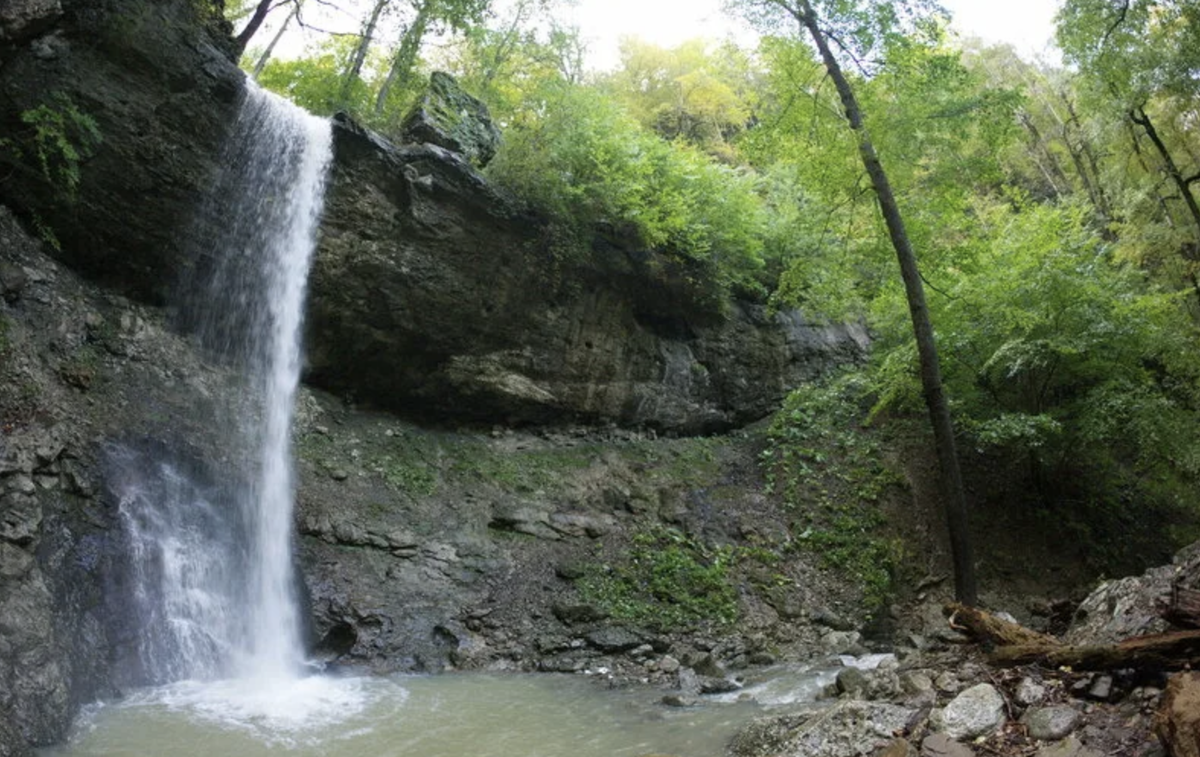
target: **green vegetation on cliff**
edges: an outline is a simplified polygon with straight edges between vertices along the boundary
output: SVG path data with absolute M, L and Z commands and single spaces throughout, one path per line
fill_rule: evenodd
M 876 337 L 874 358 L 859 377 L 798 390 L 776 420 L 770 434 L 776 490 L 798 512 L 796 537 L 861 578 L 876 601 L 887 591 L 892 547 L 875 539 L 882 523 L 869 491 L 890 476 L 868 462 L 881 457 L 873 433 L 860 433 L 857 422 L 901 423 L 924 412 L 908 300 L 894 269 L 890 237 L 859 157 L 865 135 L 880 158 L 920 267 L 957 439 L 971 454 L 1018 462 L 1009 488 L 1037 507 L 1103 514 L 1142 508 L 1194 520 L 1200 471 L 1200 333 L 1200 201 L 1196 199 L 1200 161 L 1189 128 L 1196 103 L 1200 24 L 1191 5 L 1066 0 L 1058 18 L 1058 39 L 1070 67 L 1023 61 L 1010 49 L 954 39 L 929 6 L 910 2 L 731 2 L 765 32 L 754 50 L 696 40 L 666 50 L 634 39 L 624 41 L 619 66 L 607 73 L 585 73 L 578 33 L 548 21 L 554 3 L 523 0 L 503 9 L 468 3 L 446 4 L 444 26 L 457 32 L 436 51 L 417 36 L 390 46 L 373 38 L 376 17 L 363 12 L 363 36 L 325 41 L 306 58 L 259 65 L 261 81 L 322 112 L 346 108 L 385 134 L 399 134 L 398 104 L 416 97 L 418 76 L 406 75 L 396 88 L 396 61 L 408 72 L 444 68 L 485 101 L 506 136 L 486 175 L 555 221 L 559 253 L 589 251 L 597 228 L 686 263 L 698 292 L 766 298 L 776 308 L 798 307 L 813 319 L 865 321 Z M 793 23 L 817 15 L 839 31 L 840 50 L 821 58 Z M 847 90 L 864 116 L 858 132 L 847 128 Z M 403 11 L 416 35 L 424 3 Z M 409 473 L 392 478 L 416 487 Z

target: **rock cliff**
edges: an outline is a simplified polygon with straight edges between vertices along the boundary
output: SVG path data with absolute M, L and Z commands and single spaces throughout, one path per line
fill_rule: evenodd
M 412 419 L 442 424 L 611 424 L 684 434 L 731 428 L 767 414 L 789 385 L 864 353 L 865 336 L 859 327 L 813 327 L 794 314 L 772 315 L 753 302 L 716 307 L 693 288 L 687 267 L 600 229 L 583 257 L 558 257 L 545 223 L 496 193 L 462 157 L 432 145 L 394 146 L 342 121 L 310 306 L 310 379 L 340 395 L 312 399 L 301 439 L 300 557 L 311 598 L 314 640 L 327 659 L 384 669 L 500 665 L 573 669 L 605 655 L 614 631 L 595 617 L 585 630 L 601 641 L 582 650 L 551 610 L 554 599 L 573 596 L 574 580 L 552 573 L 598 547 L 619 551 L 635 533 L 667 522 L 734 535 L 757 525 L 713 513 L 760 512 L 731 504 L 756 486 L 738 466 L 698 478 L 647 437 L 561 456 L 581 441 L 534 429 L 497 439 L 429 430 L 341 404 L 349 397 Z M 160 306 L 193 265 L 194 210 L 212 181 L 245 83 L 226 55 L 228 36 L 203 3 L 186 0 L 19 0 L 0 9 L 0 134 L 8 139 L 0 197 L 0 228 L 0 754 L 60 741 L 80 704 L 139 681 L 135 633 L 121 604 L 130 572 L 113 450 L 150 450 L 212 487 L 240 474 L 236 450 L 219 449 L 207 431 L 237 409 L 229 377 L 172 330 L 172 316 Z M 99 141 L 77 160 L 43 170 L 29 119 L 37 115 L 94 125 Z M 798 562 L 795 596 L 753 596 L 761 633 L 790 626 L 796 606 L 821 585 Z M 398 457 L 389 430 L 420 441 L 416 459 Z M 511 468 L 512 454 L 529 446 L 533 471 Z M 727 651 L 744 657 L 756 648 L 748 641 Z M 644 491 L 633 485 L 646 475 L 656 483 Z
M 761 304 L 736 300 L 727 306 L 704 296 L 701 270 L 598 228 L 588 250 L 568 254 L 554 247 L 549 224 L 495 192 L 464 158 L 432 144 L 393 146 L 346 120 L 335 124 L 336 159 L 327 198 L 322 240 L 310 282 L 309 377 L 312 382 L 406 416 L 508 424 L 598 422 L 687 434 L 729 429 L 769 414 L 790 387 L 865 355 L 868 339 L 861 326 L 813 326 L 795 312 L 772 314 Z
M 89 276 L 146 301 L 163 303 L 186 261 L 182 233 L 219 166 L 220 149 L 244 91 L 244 78 L 228 57 L 228 35 L 209 4 L 187 0 L 18 0 L 6 4 L 0 22 L 0 132 L 10 142 L 0 155 L 5 177 L 0 182 L 0 199 L 58 241 L 61 258 Z M 79 133 L 81 117 L 93 121 L 100 141 L 80 155 L 77 187 L 70 186 L 72 165 L 55 145 L 56 137 L 39 144 L 32 117 L 57 130 L 77 148 L 85 147 Z

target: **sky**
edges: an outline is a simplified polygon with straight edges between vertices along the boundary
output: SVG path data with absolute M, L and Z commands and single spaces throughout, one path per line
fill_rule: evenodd
M 589 43 L 589 61 L 594 68 L 609 69 L 617 64 L 617 47 L 620 36 L 636 36 L 660 46 L 670 47 L 696 37 L 723 39 L 729 36 L 744 42 L 752 40 L 754 35 L 742 24 L 721 14 L 721 0 L 579 0 L 577 7 L 565 12 L 564 16 L 578 25 Z M 965 36 L 977 36 L 988 42 L 1006 42 L 1014 45 L 1023 56 L 1031 57 L 1046 53 L 1053 35 L 1053 18 L 1059 0 L 941 0 L 955 18 L 952 26 Z
M 754 45 L 755 35 L 745 23 L 721 13 L 722 0 L 576 0 L 574 6 L 561 9 L 558 15 L 566 22 L 578 26 L 588 46 L 587 65 L 594 70 L 609 70 L 617 66 L 619 39 L 624 36 L 634 36 L 663 47 L 672 47 L 690 39 L 701 37 L 719 40 L 730 38 L 746 46 Z M 965 36 L 976 36 L 993 43 L 1006 42 L 1014 45 L 1024 57 L 1047 55 L 1052 62 L 1058 55 L 1050 50 L 1053 33 L 1053 17 L 1060 0 L 940 0 L 953 15 L 952 27 Z M 343 3 L 327 3 L 308 21 L 328 29 L 350 32 L 358 30 L 365 0 Z M 314 32 L 304 32 L 293 28 L 276 51 L 278 57 L 292 57 L 302 54 L 306 43 L 322 37 Z M 254 42 L 263 44 L 273 33 L 272 17 Z M 327 9 L 344 5 L 349 11 L 333 11 Z

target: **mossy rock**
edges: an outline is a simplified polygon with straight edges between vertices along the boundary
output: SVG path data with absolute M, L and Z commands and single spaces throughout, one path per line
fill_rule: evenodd
M 484 103 L 462 90 L 455 78 L 443 72 L 432 72 L 428 89 L 405 119 L 402 130 L 405 141 L 433 144 L 462 155 L 480 167 L 485 166 L 497 152 L 501 136 L 500 131 L 494 124 Z

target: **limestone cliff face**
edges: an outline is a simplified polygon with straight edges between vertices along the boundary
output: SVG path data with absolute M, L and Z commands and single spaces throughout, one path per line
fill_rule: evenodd
M 586 255 L 565 257 L 552 247 L 548 225 L 497 194 L 461 156 L 430 144 L 394 146 L 344 120 L 335 127 L 336 160 L 327 197 L 322 241 L 310 282 L 309 360 L 311 381 L 410 417 L 450 417 L 490 423 L 606 422 L 686 434 L 727 429 L 768 415 L 791 386 L 865 354 L 868 336 L 857 326 L 811 326 L 795 313 L 769 314 L 761 304 L 736 301 L 725 311 L 691 283 L 705 273 L 598 230 Z
M 9 149 L 0 150 L 4 180 L 0 182 L 0 200 L 54 235 L 61 245 L 60 257 L 81 272 L 146 301 L 161 302 L 177 279 L 187 247 L 180 242 L 194 209 L 219 168 L 220 148 L 244 90 L 244 78 L 226 54 L 228 38 L 207 3 L 188 0 L 14 0 L 0 13 L 0 135 L 11 139 Z M 79 163 L 79 187 L 71 193 L 59 171 L 64 166 L 52 145 L 47 156 L 51 177 L 46 179 L 27 115 L 41 108 L 60 114 L 75 112 L 94 120 L 101 142 Z M 80 143 L 69 114 L 65 125 L 69 140 Z

